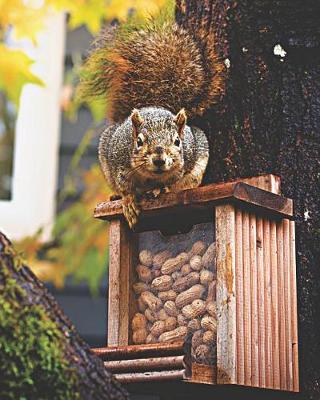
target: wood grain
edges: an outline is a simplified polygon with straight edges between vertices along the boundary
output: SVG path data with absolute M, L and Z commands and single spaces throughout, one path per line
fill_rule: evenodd
M 116 346 L 97 348 L 93 348 L 92 351 L 96 354 L 103 360 L 112 360 L 131 359 L 163 356 L 164 357 L 171 356 L 180 355 L 184 354 L 184 341 L 178 341 L 173 343 L 160 343 L 154 344 L 136 345 L 120 346 Z
M 237 380 L 238 384 L 243 385 L 245 384 L 244 371 L 245 366 L 244 365 L 244 315 L 243 311 L 244 297 L 243 268 L 243 257 L 242 218 L 242 211 L 237 209 L 235 218 L 236 236 L 235 256 L 236 270 L 236 323 L 237 333 L 236 337 L 237 343 Z
M 105 367 L 112 373 L 124 372 L 149 371 L 154 370 L 179 369 L 183 369 L 184 365 L 184 356 L 182 355 L 180 356 L 156 357 L 151 358 L 147 358 L 132 360 L 122 360 L 108 361 L 104 362 Z
M 286 198 L 243 183 L 238 183 L 234 188 L 232 195 L 232 198 L 243 201 L 248 205 L 255 205 L 267 211 L 272 212 L 279 214 L 283 216 L 293 216 L 293 209 L 292 200 Z
M 283 231 L 283 221 L 280 221 L 277 225 L 277 255 L 278 277 L 278 299 L 279 307 L 278 305 L 279 315 L 279 342 L 280 374 L 280 387 L 283 391 L 287 389 L 287 377 L 286 346 L 286 334 L 287 328 L 286 324 L 285 307 L 284 284 L 285 277 L 284 276 L 284 263 L 283 256 L 284 258 L 283 249 L 284 244 Z
M 273 367 L 272 369 L 273 361 L 272 338 L 272 326 L 271 322 L 272 318 L 272 314 L 271 275 L 271 248 L 270 225 L 270 221 L 264 219 L 263 224 L 263 231 L 264 239 L 263 243 L 264 277 L 264 292 L 265 296 L 264 300 L 265 316 L 266 316 L 265 321 L 265 358 L 266 362 L 265 366 L 266 370 L 266 388 L 273 388 Z
M 170 370 L 166 371 L 153 371 L 133 373 L 114 374 L 114 377 L 121 383 L 125 384 L 129 383 L 146 382 L 158 382 L 174 380 L 182 380 L 184 377 L 184 370 Z
M 259 371 L 259 387 L 266 387 L 266 370 L 265 343 L 266 339 L 265 330 L 265 320 L 266 316 L 265 309 L 265 295 L 264 276 L 266 272 L 264 266 L 264 244 L 263 223 L 263 219 L 258 217 L 257 222 L 257 232 L 256 245 L 257 267 L 257 299 L 256 299 L 258 307 L 258 349 Z
M 293 366 L 293 390 L 297 392 L 299 391 L 299 376 L 298 353 L 298 332 L 297 309 L 297 301 L 296 266 L 296 261 L 295 238 L 295 225 L 293 221 L 290 221 L 290 257 L 291 295 L 291 300 L 292 312 L 291 316 L 292 338 Z
M 279 339 L 279 313 L 278 290 L 278 269 L 277 246 L 277 237 L 276 222 L 271 221 L 270 228 L 270 241 L 271 275 L 271 308 L 272 312 L 271 317 L 271 324 L 272 346 L 273 362 L 272 366 L 273 374 L 273 388 L 280 389 L 280 354 Z
M 249 224 L 250 236 L 249 240 L 250 254 L 250 268 L 251 302 L 251 368 L 252 373 L 251 378 L 252 386 L 259 386 L 259 368 L 258 337 L 258 304 L 259 300 L 258 295 L 258 291 L 257 262 L 256 245 L 257 247 L 256 222 L 256 216 L 253 214 L 249 214 Z
M 188 382 L 192 382 L 208 384 L 216 384 L 217 382 L 217 368 L 214 366 L 210 366 L 196 363 L 192 363 L 192 374 Z
M 110 241 L 109 262 L 109 285 L 108 308 L 108 337 L 107 342 L 108 346 L 123 345 L 127 345 L 129 341 L 129 315 L 128 308 L 130 296 L 130 289 L 131 259 L 131 233 L 123 220 L 114 220 L 110 222 L 109 241 Z
M 247 184 L 261 189 L 267 191 L 280 195 L 281 193 L 281 178 L 278 176 L 271 174 L 267 174 L 263 175 L 245 178 L 239 178 L 234 180 L 230 180 L 227 182 L 240 182 L 247 183 Z
M 244 288 L 243 309 L 244 319 L 243 317 L 244 331 L 244 357 L 245 379 L 245 385 L 250 386 L 253 384 L 251 379 L 252 375 L 251 344 L 251 289 L 250 264 L 250 231 L 249 214 L 246 212 L 243 213 L 242 236 L 243 267 L 243 282 Z
M 235 288 L 235 211 L 232 205 L 216 206 L 216 239 L 217 257 L 216 261 L 217 265 L 217 313 L 218 317 L 217 324 L 217 384 L 236 383 L 236 311 Z
M 287 374 L 286 378 L 287 384 L 287 389 L 291 391 L 293 390 L 293 368 L 292 345 L 292 334 L 291 317 L 292 313 L 291 298 L 291 282 L 290 259 L 290 224 L 289 220 L 285 219 L 283 221 L 283 243 L 284 247 L 283 252 L 283 258 L 284 280 L 284 290 L 285 312 L 285 321 L 287 333 L 286 342 L 286 354 Z

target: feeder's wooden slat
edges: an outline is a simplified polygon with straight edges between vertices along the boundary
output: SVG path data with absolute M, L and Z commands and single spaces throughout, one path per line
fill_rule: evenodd
M 277 225 L 277 254 L 278 276 L 278 299 L 279 321 L 279 342 L 280 376 L 280 389 L 285 390 L 287 389 L 286 372 L 286 329 L 287 329 L 285 321 L 285 309 L 284 286 L 284 274 L 283 251 L 283 224 L 281 220 Z
M 283 221 L 283 235 L 284 233 L 283 241 L 284 247 L 283 251 L 284 269 L 284 280 L 285 278 L 284 287 L 285 316 L 286 327 L 287 331 L 286 344 L 286 348 L 287 378 L 287 389 L 291 391 L 293 390 L 293 375 L 292 342 L 292 336 L 291 317 L 292 313 L 291 300 L 291 282 L 290 259 L 290 231 L 289 220 L 285 219 Z
M 219 317 L 217 323 L 217 384 L 229 384 L 236 383 L 236 323 L 235 276 L 235 208 L 231 205 L 223 205 L 215 207 L 216 221 L 217 270 L 217 314 Z
M 251 378 L 252 374 L 251 369 L 251 300 L 250 302 L 251 294 L 250 264 L 250 238 L 249 215 L 247 212 L 243 212 L 242 235 L 242 241 L 243 263 L 243 273 L 244 297 L 243 301 L 244 317 L 243 321 L 244 325 L 244 347 L 245 351 L 244 356 L 245 380 L 245 385 L 251 386 Z
M 152 371 L 136 373 L 131 372 L 133 373 L 114 374 L 114 377 L 121 383 L 125 384 L 141 382 L 159 382 L 171 380 L 183 380 L 184 376 L 184 370 L 170 370 L 168 371 Z
M 258 206 L 269 212 L 278 214 L 284 216 L 292 216 L 293 209 L 291 200 L 275 194 L 241 182 L 226 182 L 228 183 L 212 184 L 201 187 L 186 190 L 175 193 L 167 193 L 154 200 L 142 201 L 140 205 L 143 211 L 148 213 L 157 212 L 162 209 L 166 209 L 174 207 L 189 206 L 204 206 L 218 203 L 224 200 L 232 200 L 244 202 L 252 206 Z M 121 199 L 116 201 L 111 201 L 98 204 L 94 213 L 94 217 L 101 218 L 111 219 L 123 214 Z
M 271 300 L 272 312 L 271 316 L 272 336 L 273 369 L 273 389 L 280 389 L 280 364 L 279 331 L 279 320 L 278 297 L 278 270 L 277 247 L 277 241 L 276 222 L 271 221 L 270 227 L 271 257 Z
M 91 349 L 94 353 L 104 360 L 112 360 L 131 359 L 153 357 L 181 355 L 184 354 L 184 342 L 182 341 L 171 343 L 149 344 L 122 346 L 107 347 L 101 348 L 97 348 Z
M 296 265 L 295 242 L 295 227 L 294 222 L 290 221 L 290 257 L 291 295 L 291 301 L 292 313 L 291 317 L 292 329 L 292 340 L 293 362 L 293 390 L 297 392 L 299 391 L 299 378 L 298 355 L 298 333 L 297 328 L 298 324 L 297 319 L 297 300 L 296 277 Z
M 250 270 L 251 300 L 251 365 L 251 370 L 252 374 L 251 379 L 252 386 L 259 386 L 259 369 L 258 346 L 258 305 L 257 270 L 256 240 L 256 216 L 253 214 L 249 214 L 249 228 L 250 232 L 249 236 L 250 258 Z
M 128 360 L 124 360 L 108 361 L 104 362 L 105 367 L 110 371 L 114 373 L 125 372 L 147 371 L 156 370 L 170 369 L 171 370 L 176 369 L 180 369 L 184 368 L 184 356 L 183 355 L 179 356 L 159 357 L 152 358 L 148 358 Z
M 266 370 L 265 343 L 266 339 L 265 330 L 265 298 L 264 275 L 264 246 L 263 223 L 263 219 L 258 217 L 257 222 L 257 240 L 256 244 L 257 258 L 257 277 L 258 275 L 257 299 L 256 299 L 258 306 L 258 348 L 259 370 L 259 387 L 266 387 Z
M 236 264 L 236 318 L 237 338 L 236 336 L 237 344 L 237 383 L 243 386 L 245 382 L 244 375 L 244 323 L 243 325 L 244 317 L 243 313 L 244 295 L 243 270 L 242 237 L 242 210 L 236 210 L 236 246 L 235 250 Z
M 266 388 L 273 388 L 273 358 L 272 335 L 272 326 L 271 322 L 272 316 L 271 276 L 271 247 L 270 224 L 270 220 L 263 220 L 263 246 L 264 268 L 264 283 L 265 303 L 264 301 L 266 318 L 265 321 L 265 358 L 266 380 Z
M 108 310 L 109 314 L 108 329 L 108 346 L 120 345 L 124 345 L 128 344 L 128 335 L 129 317 L 126 305 L 129 303 L 130 262 L 131 264 L 129 240 L 130 233 L 124 222 L 119 220 L 115 220 L 110 223 L 110 228 L 109 238 L 110 242 L 109 263 L 109 297 Z
M 110 244 L 109 251 L 109 284 L 108 307 L 108 311 L 112 318 L 109 318 L 108 325 L 108 345 L 114 345 L 118 344 L 119 337 L 120 317 L 120 284 L 119 280 L 120 270 L 120 253 L 121 249 L 120 242 L 120 221 L 114 221 L 110 222 L 109 233 L 109 240 Z

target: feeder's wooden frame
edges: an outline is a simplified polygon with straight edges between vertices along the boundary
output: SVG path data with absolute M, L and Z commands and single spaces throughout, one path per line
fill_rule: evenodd
M 132 263 L 136 249 L 135 237 L 123 218 L 121 200 L 98 204 L 94 217 L 110 220 L 108 348 L 94 350 L 105 360 L 105 364 L 124 383 L 171 380 L 224 385 L 238 385 L 298 392 L 299 388 L 296 283 L 295 242 L 292 201 L 280 195 L 280 180 L 272 174 L 230 182 L 210 185 L 177 193 L 170 193 L 152 201 L 141 202 L 142 214 L 138 229 L 142 230 L 168 212 L 186 212 L 190 215 L 196 215 L 204 210 L 212 210 L 212 221 L 215 220 L 217 251 L 217 365 L 212 367 L 191 363 L 186 349 L 180 344 L 130 346 L 129 318 L 135 311 L 135 303 L 131 289 L 134 277 Z

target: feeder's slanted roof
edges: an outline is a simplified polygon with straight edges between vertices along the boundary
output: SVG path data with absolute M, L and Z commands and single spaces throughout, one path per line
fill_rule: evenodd
M 287 218 L 292 218 L 293 214 L 293 204 L 292 200 L 284 197 L 242 182 L 237 181 L 233 182 L 212 184 L 175 193 L 169 193 L 161 195 L 156 199 L 152 200 L 143 200 L 140 204 L 142 210 L 142 214 L 149 214 L 168 209 L 186 207 L 201 206 L 206 207 L 211 205 L 231 202 L 239 204 L 245 205 L 249 208 L 259 208 L 265 212 Z M 94 217 L 108 220 L 116 218 L 123 214 L 121 200 L 116 200 L 99 203 L 94 212 Z

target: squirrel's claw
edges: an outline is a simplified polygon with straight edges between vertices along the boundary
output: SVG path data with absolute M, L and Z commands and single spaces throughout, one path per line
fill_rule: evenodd
M 114 201 L 119 200 L 123 197 L 120 196 L 122 195 L 114 194 L 110 196 L 110 201 Z
M 162 194 L 170 192 L 169 188 L 166 185 L 165 187 L 161 187 L 150 190 L 142 194 L 144 195 L 141 197 L 148 200 L 152 200 L 157 198 Z
M 154 197 L 155 198 L 159 197 L 159 196 L 162 192 L 162 188 L 157 188 L 153 190 L 152 193 Z
M 123 212 L 125 217 L 128 222 L 130 228 L 132 228 L 136 225 L 138 221 L 138 217 L 140 213 L 140 211 L 135 201 L 135 197 L 132 195 L 128 195 L 124 197 L 123 198 Z

